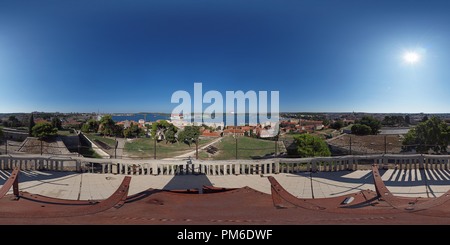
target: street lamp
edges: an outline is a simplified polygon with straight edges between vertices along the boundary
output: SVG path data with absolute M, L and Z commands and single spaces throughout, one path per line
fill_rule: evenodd
M 116 154 L 118 145 L 117 136 L 115 138 L 115 145 L 114 158 L 117 159 L 117 155 Z
M 234 129 L 235 146 L 235 158 L 237 161 L 238 157 L 238 142 L 236 134 L 236 126 Z
M 195 140 L 196 148 L 196 160 L 198 160 L 198 139 Z
M 154 159 L 156 159 L 156 134 L 155 132 L 154 143 Z

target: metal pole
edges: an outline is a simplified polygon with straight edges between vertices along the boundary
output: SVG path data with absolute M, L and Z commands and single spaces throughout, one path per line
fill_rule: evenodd
M 196 158 L 198 161 L 198 138 L 196 141 Z
M 275 140 L 275 155 L 274 156 L 278 155 L 277 154 L 277 143 L 278 137 L 276 137 Z
M 154 146 L 154 159 L 156 159 L 156 135 L 155 133 Z
M 350 135 L 350 144 L 349 148 L 350 152 L 350 155 L 352 155 L 352 139 Z
M 118 145 L 118 142 L 116 138 L 115 139 L 115 145 L 114 158 L 117 159 L 116 153 Z
M 384 139 L 384 147 L 385 145 L 384 150 L 384 154 L 388 153 L 387 152 L 387 138 L 385 134 Z
M 236 156 L 235 157 L 237 161 L 238 157 L 238 141 L 236 136 L 235 139 L 236 145 L 235 143 L 236 149 L 236 153 L 235 154 Z
M 42 156 L 43 153 L 43 143 L 41 139 L 40 144 L 41 142 L 40 152 Z
M 7 149 L 8 144 L 8 140 L 6 138 L 5 149 L 5 154 L 8 154 L 8 147 Z

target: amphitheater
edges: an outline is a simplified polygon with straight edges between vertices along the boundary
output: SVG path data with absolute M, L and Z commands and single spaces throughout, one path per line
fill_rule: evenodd
M 292 159 L 278 158 L 259 160 L 204 161 L 190 160 L 147 160 L 99 159 L 20 154 L 0 155 L 0 224 L 450 224 L 450 156 L 440 155 L 374 155 Z

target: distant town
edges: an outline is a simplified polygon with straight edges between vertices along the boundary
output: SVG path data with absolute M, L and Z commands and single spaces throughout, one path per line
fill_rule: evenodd
M 228 126 L 223 123 L 192 123 L 188 120 L 183 120 L 182 115 L 172 115 L 165 113 L 113 113 L 109 114 L 93 113 L 36 112 L 30 113 L 0 113 L 0 124 L 1 136 L 0 154 L 15 153 L 25 153 L 67 155 L 82 155 L 86 157 L 105 158 L 152 158 L 163 159 L 177 157 L 188 157 L 213 160 L 228 159 L 255 159 L 273 157 L 307 157 L 300 148 L 300 135 L 307 135 L 325 143 L 328 149 L 323 155 L 373 154 L 378 153 L 417 153 L 419 143 L 408 138 L 408 132 L 422 122 L 434 118 L 446 124 L 450 124 L 450 114 L 400 113 L 368 113 L 354 112 L 332 113 L 301 113 L 292 112 L 280 114 L 279 123 L 265 122 L 253 124 L 248 123 L 236 126 Z M 47 123 L 49 129 L 55 130 L 47 135 L 33 135 L 33 127 Z M 432 146 L 421 150 L 429 153 L 433 148 Z M 437 152 L 443 152 L 442 146 Z

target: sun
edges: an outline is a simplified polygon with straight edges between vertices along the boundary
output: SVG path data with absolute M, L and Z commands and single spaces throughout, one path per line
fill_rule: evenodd
M 403 57 L 403 58 L 406 63 L 413 64 L 419 62 L 420 58 L 420 55 L 416 52 L 406 52 Z

